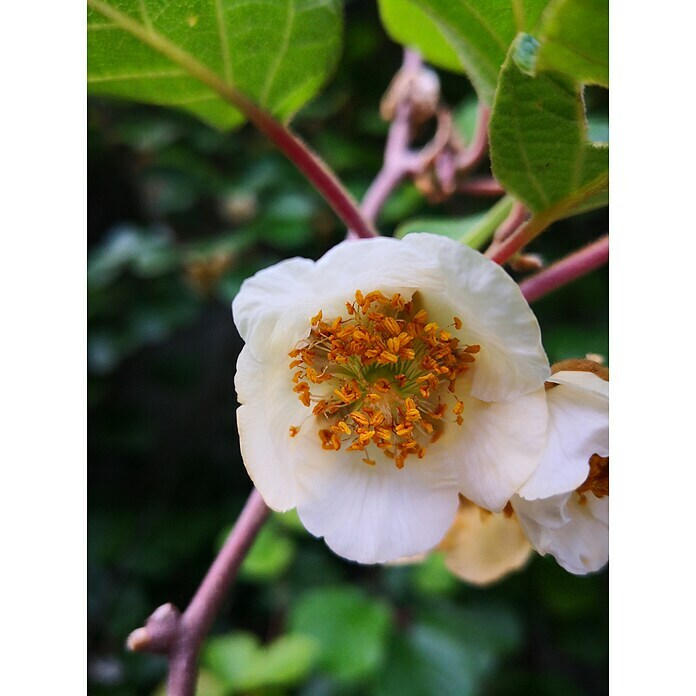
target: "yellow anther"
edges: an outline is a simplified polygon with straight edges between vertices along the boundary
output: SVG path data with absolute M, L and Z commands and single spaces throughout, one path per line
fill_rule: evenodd
M 400 328 L 398 324 L 394 318 L 390 317 L 385 317 L 382 321 L 384 326 L 393 336 L 397 336 L 400 332 Z
M 376 461 L 373 460 L 368 458 L 363 458 L 362 461 L 366 464 L 371 466 L 375 466 L 376 465 Z
M 392 432 L 389 430 L 385 428 L 377 428 L 375 431 L 378 436 L 383 440 L 388 441 L 390 441 L 392 437 Z
M 290 351 L 293 388 L 299 399 L 315 416 L 325 418 L 326 427 L 318 431 L 322 447 L 327 450 L 340 450 L 346 437 L 353 440 L 345 443 L 348 451 L 363 451 L 371 443 L 402 468 L 409 455 L 425 456 L 421 440 L 426 437 L 434 442 L 442 433 L 445 426 L 434 427 L 433 422 L 442 419 L 447 407 L 442 398 L 445 386 L 454 394 L 457 377 L 469 369 L 480 349 L 479 345 L 465 345 L 430 320 L 425 309 L 415 310 L 412 301 L 406 302 L 398 292 L 388 297 L 378 290 L 365 293 L 357 289 L 354 302 L 345 302 L 347 320 L 339 316 L 325 319 L 321 309 L 310 321 L 311 329 L 308 337 Z M 462 423 L 463 403 L 456 395 L 453 410 L 455 422 Z M 311 392 L 326 381 L 331 387 L 322 393 Z M 461 320 L 454 316 L 454 327 L 459 331 L 463 326 Z M 290 436 L 295 437 L 300 427 L 291 426 Z M 396 363 L 403 369 L 396 375 Z M 368 456 L 363 461 L 374 462 Z

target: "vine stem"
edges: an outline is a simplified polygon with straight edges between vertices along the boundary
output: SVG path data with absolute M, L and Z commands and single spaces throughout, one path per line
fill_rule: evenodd
M 398 102 L 394 119 L 390 125 L 385 146 L 383 165 L 364 196 L 361 205 L 361 211 L 370 223 L 374 223 L 383 205 L 392 191 L 412 168 L 414 156 L 409 150 L 409 145 L 411 133 L 411 104 L 407 98 Z M 421 57 L 415 52 L 405 48 L 402 69 L 416 73 L 422 66 Z
M 132 650 L 167 654 L 169 659 L 169 673 L 167 685 L 167 696 L 194 696 L 198 671 L 198 658 L 201 646 L 236 576 L 240 566 L 254 539 L 270 512 L 258 491 L 253 489 L 237 521 L 184 613 L 180 615 L 177 609 L 171 604 L 164 605 L 156 610 L 147 621 L 145 626 L 134 631 L 128 638 L 128 647 Z
M 533 302 L 543 297 L 553 291 L 575 280 L 608 263 L 609 255 L 609 241 L 608 234 L 604 236 L 582 249 L 571 254 L 540 272 L 520 283 L 520 290 L 529 303 Z
M 114 22 L 118 26 L 178 65 L 244 114 L 254 126 L 268 137 L 281 152 L 290 159 L 324 198 L 337 215 L 357 237 L 372 237 L 378 234 L 361 212 L 356 202 L 325 163 L 295 134 L 197 59 L 151 27 L 147 27 L 103 0 L 87 0 L 88 6 Z

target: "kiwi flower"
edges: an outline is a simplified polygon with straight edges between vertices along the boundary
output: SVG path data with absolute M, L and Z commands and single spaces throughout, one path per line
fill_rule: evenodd
M 488 510 L 500 511 L 534 472 L 546 443 L 547 408 L 543 385 L 550 372 L 536 320 L 516 285 L 504 270 L 475 251 L 452 240 L 429 234 L 411 234 L 402 240 L 382 238 L 342 242 L 316 262 L 296 257 L 263 270 L 244 282 L 233 304 L 234 320 L 246 344 L 239 357 L 235 382 L 240 405 L 237 414 L 242 455 L 249 475 L 271 509 L 282 511 L 296 507 L 303 524 L 339 555 L 364 563 L 384 562 L 418 554 L 436 546 L 454 521 L 461 496 Z
M 547 401 L 549 412 L 549 439 L 547 448 L 535 473 L 512 499 L 512 506 L 531 543 L 538 552 L 552 555 L 563 568 L 574 574 L 584 574 L 600 569 L 608 560 L 609 533 L 608 526 L 609 500 L 609 437 L 608 433 L 609 397 L 608 371 L 594 363 L 582 360 L 573 360 L 554 366 L 554 374 L 548 379 Z

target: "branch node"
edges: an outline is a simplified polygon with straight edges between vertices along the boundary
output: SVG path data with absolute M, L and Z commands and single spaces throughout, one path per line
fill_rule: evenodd
M 179 610 L 170 602 L 157 608 L 146 621 L 145 626 L 135 630 L 127 637 L 127 648 L 134 652 L 148 652 L 160 654 L 167 654 L 170 650 L 174 640 L 177 634 L 181 615 Z

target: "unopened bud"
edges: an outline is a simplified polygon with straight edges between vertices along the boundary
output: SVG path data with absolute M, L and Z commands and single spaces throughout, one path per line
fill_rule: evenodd
M 411 107 L 410 117 L 413 123 L 418 124 L 424 122 L 436 114 L 440 98 L 440 84 L 438 75 L 432 69 L 421 67 L 416 70 L 402 68 L 395 76 L 383 98 L 380 105 L 380 114 L 384 120 L 389 121 L 394 119 L 398 105 L 406 101 Z

